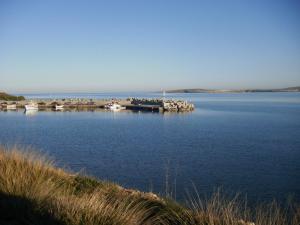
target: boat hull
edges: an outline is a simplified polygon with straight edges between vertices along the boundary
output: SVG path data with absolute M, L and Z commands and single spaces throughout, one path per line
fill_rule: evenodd
M 16 110 L 16 108 L 17 108 L 15 104 L 11 105 L 7 105 L 6 108 L 8 110 Z
M 58 106 L 57 104 L 55 107 L 55 110 L 63 110 L 64 106 L 62 105 Z
M 118 104 L 113 103 L 115 104 L 109 104 L 105 106 L 105 108 L 110 110 L 115 111 L 126 109 L 127 108 L 122 106 Z
M 38 110 L 38 106 L 26 105 L 25 104 L 25 109 L 28 110 Z

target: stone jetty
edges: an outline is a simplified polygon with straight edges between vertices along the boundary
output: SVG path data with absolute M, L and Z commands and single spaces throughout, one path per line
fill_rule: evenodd
M 154 106 L 156 105 L 160 107 L 162 111 L 179 112 L 189 112 L 194 110 L 195 109 L 194 104 L 190 103 L 186 101 L 181 100 L 163 99 L 143 99 L 134 98 L 130 99 L 127 99 L 134 105 L 139 105 L 150 106 L 148 105 Z
M 8 109 L 8 105 L 16 104 L 16 108 L 25 108 L 25 105 L 33 102 L 39 105 L 38 106 L 39 110 L 55 108 L 56 105 L 63 105 L 65 109 L 76 109 L 80 110 L 86 109 L 105 108 L 105 105 L 112 103 L 116 103 L 124 107 L 129 110 L 148 111 L 157 111 L 162 112 L 166 111 L 173 112 L 189 112 L 194 110 L 194 105 L 186 101 L 181 100 L 161 99 L 152 99 L 138 98 L 116 99 L 115 98 L 109 99 L 93 99 L 77 98 L 75 99 L 33 99 L 18 101 L 0 101 L 0 108 L 4 109 Z
M 195 108 L 194 104 L 190 103 L 186 102 L 188 101 L 176 100 L 165 100 L 167 101 L 163 101 L 163 107 L 165 111 L 171 111 L 182 112 L 193 111 Z

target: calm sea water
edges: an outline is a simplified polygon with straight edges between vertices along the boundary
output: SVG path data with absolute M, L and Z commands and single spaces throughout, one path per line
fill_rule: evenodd
M 300 201 L 300 93 L 248 93 L 246 94 L 184 94 L 166 95 L 170 98 L 184 99 L 192 101 L 196 106 L 196 110 L 191 113 L 181 114 L 167 113 L 169 114 L 132 112 L 125 111 L 117 112 L 105 112 L 101 111 L 87 112 L 39 112 L 34 115 L 27 115 L 20 111 L 0 112 L 0 143 L 8 145 L 17 144 L 36 148 L 49 153 L 58 163 L 75 171 L 79 171 L 83 169 L 88 173 L 99 178 L 113 181 L 130 188 L 138 188 L 145 191 L 152 190 L 163 194 L 166 189 L 166 177 L 168 177 L 169 188 L 177 199 L 183 200 L 187 196 L 187 192 L 193 192 L 193 186 L 197 187 L 198 192 L 202 195 L 206 195 L 212 192 L 214 188 L 220 187 L 227 192 L 240 192 L 247 195 L 248 199 L 253 202 L 260 200 L 270 200 L 274 198 L 284 200 L 288 194 L 293 194 L 295 199 Z M 52 94 L 26 95 L 30 98 L 42 98 L 77 97 L 98 98 L 138 96 L 143 97 L 158 97 L 161 94 L 115 93 L 113 94 Z

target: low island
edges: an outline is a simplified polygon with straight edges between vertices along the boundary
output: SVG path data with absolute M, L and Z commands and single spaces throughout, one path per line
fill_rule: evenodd
M 274 89 L 233 89 L 225 90 L 227 89 L 203 89 L 199 88 L 187 89 L 178 89 L 165 91 L 168 93 L 236 93 L 261 92 L 300 92 L 300 86 L 296 86 L 298 87 L 293 87 Z

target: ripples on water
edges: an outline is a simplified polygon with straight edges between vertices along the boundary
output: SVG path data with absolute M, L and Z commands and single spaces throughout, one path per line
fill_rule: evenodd
M 300 199 L 300 93 L 246 93 L 244 94 L 184 94 L 166 95 L 170 97 L 193 101 L 196 105 L 196 111 L 187 114 L 161 113 L 142 113 L 126 111 L 118 112 L 97 111 L 91 112 L 39 112 L 35 115 L 27 116 L 21 111 L 13 112 L 0 112 L 0 142 L 4 144 L 12 144 L 29 145 L 47 152 L 56 158 L 59 164 L 69 167 L 74 171 L 78 171 L 84 168 L 86 172 L 100 178 L 115 181 L 127 187 L 136 188 L 147 191 L 152 188 L 155 192 L 164 192 L 166 169 L 169 171 L 171 188 L 178 199 L 184 199 L 186 195 L 186 189 L 192 190 L 192 183 L 196 186 L 200 194 L 209 194 L 215 187 L 220 187 L 229 192 L 235 192 L 239 191 L 247 195 L 250 202 L 259 199 L 269 200 L 273 198 L 284 199 L 288 193 L 293 193 L 296 199 Z M 100 98 L 137 96 L 142 97 L 160 97 L 161 94 L 145 93 L 117 94 L 86 94 L 26 95 L 33 98 L 50 98 L 71 97 Z

